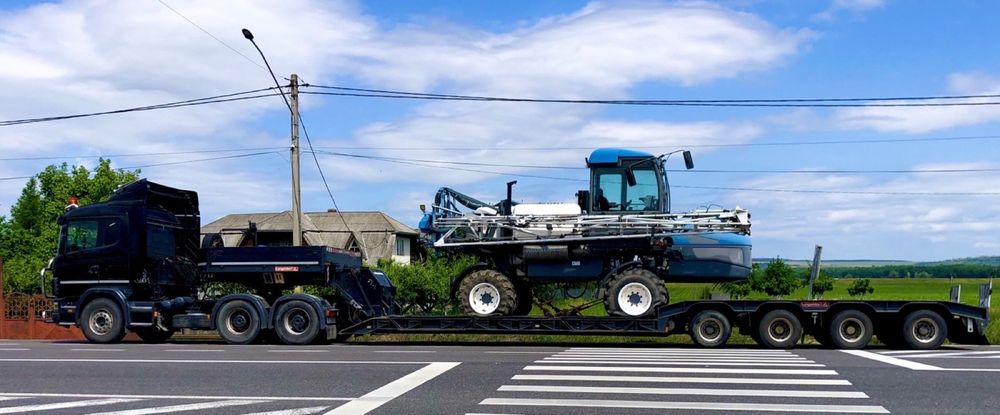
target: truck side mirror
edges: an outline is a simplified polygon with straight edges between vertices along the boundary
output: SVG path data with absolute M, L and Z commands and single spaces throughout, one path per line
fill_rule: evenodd
M 635 175 L 633 170 L 631 167 L 627 167 L 624 172 L 629 187 L 635 186 L 637 183 Z
M 683 151 L 683 156 L 686 168 L 687 169 L 689 170 L 694 168 L 694 165 L 692 156 L 690 151 Z

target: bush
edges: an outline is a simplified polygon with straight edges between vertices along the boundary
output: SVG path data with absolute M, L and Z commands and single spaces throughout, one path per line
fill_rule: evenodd
M 402 307 L 402 313 L 431 314 L 438 314 L 445 313 L 452 305 L 449 299 L 451 280 L 458 277 L 461 272 L 477 262 L 475 258 L 462 256 L 456 257 L 432 255 L 423 260 L 409 264 L 401 264 L 388 260 L 382 259 L 378 261 L 377 267 L 385 273 L 397 288 L 397 301 Z
M 778 298 L 789 295 L 797 288 L 801 285 L 801 280 L 797 277 L 794 269 L 778 257 L 768 263 L 767 267 L 761 272 L 759 267 L 754 269 L 748 281 L 752 290 L 758 292 L 762 292 L 771 297 Z
M 847 290 L 848 294 L 853 297 L 863 297 L 870 294 L 874 293 L 874 287 L 871 286 L 871 280 L 866 278 L 864 279 L 857 279 L 853 281 L 851 285 Z
M 825 274 L 821 270 L 820 274 L 814 282 L 813 287 L 813 292 L 814 298 L 821 298 L 823 294 L 832 290 L 834 282 L 833 278 L 832 278 Z

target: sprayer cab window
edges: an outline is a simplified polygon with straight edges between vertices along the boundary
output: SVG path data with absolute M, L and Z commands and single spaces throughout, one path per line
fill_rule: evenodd
M 655 211 L 659 209 L 660 198 L 659 193 L 660 185 L 657 179 L 657 173 L 650 164 L 643 163 L 630 168 L 631 174 L 635 180 L 632 184 L 627 176 L 626 167 L 613 167 L 596 169 L 594 188 L 594 211 L 599 212 L 644 211 Z

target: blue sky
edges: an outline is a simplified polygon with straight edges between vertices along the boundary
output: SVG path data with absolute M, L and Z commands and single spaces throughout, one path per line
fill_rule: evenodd
M 308 83 L 440 93 L 462 93 L 543 98 L 678 99 L 857 97 L 1000 93 L 997 5 L 984 2 L 897 2 L 876 0 L 679 2 L 491 1 L 451 2 L 163 1 L 254 61 L 258 56 L 238 30 L 250 27 L 278 75 L 296 72 Z M 631 147 L 662 152 L 691 145 L 1000 135 L 1000 107 L 849 109 L 608 107 L 539 104 L 421 102 L 303 96 L 303 116 L 315 146 L 344 147 L 343 152 L 405 158 L 581 167 L 588 150 L 510 151 L 511 147 Z M 2 2 L 0 10 L 0 119 L 6 120 L 139 106 L 270 86 L 268 74 L 196 28 L 156 0 L 128 1 Z M 1000 196 L 911 196 L 784 193 L 676 188 L 672 197 L 675 211 L 713 204 L 745 207 L 753 213 L 754 256 L 809 257 L 816 243 L 830 259 L 879 258 L 925 260 L 1000 254 Z M 0 128 L 0 158 L 209 150 L 287 146 L 288 117 L 278 98 Z M 1000 168 L 1000 139 L 771 147 L 693 148 L 697 169 L 743 170 Z M 510 177 L 323 156 L 319 157 L 341 210 L 382 210 L 413 226 L 439 186 L 453 187 L 487 200 L 499 200 Z M 144 177 L 201 192 L 205 222 L 229 213 L 285 210 L 289 205 L 289 161 L 283 153 L 257 157 L 145 168 Z M 686 186 L 886 192 L 1000 192 L 996 172 L 945 174 L 674 174 L 671 183 Z M 517 177 L 516 198 L 527 202 L 572 201 L 580 183 Z M 325 210 L 331 205 L 310 157 L 303 155 L 303 204 L 306 210 Z M 113 158 L 115 166 L 124 167 L 218 156 L 214 154 Z M 0 161 L 0 177 L 30 175 L 53 161 Z M 15 201 L 24 181 L 0 181 L 0 215 Z M 587 178 L 584 171 L 493 168 L 511 173 Z M 95 157 L 76 157 L 64 161 L 93 166 Z M 420 147 L 426 150 L 391 150 L 386 147 Z

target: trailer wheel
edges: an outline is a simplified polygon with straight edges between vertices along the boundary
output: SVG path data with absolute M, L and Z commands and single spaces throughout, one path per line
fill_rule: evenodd
M 107 298 L 98 298 L 87 303 L 83 310 L 80 320 L 80 326 L 86 338 L 90 341 L 96 343 L 117 343 L 125 336 L 125 325 L 124 316 L 120 306 L 117 302 Z
M 907 315 L 903 323 L 902 338 L 906 345 L 913 349 L 935 349 L 942 345 L 948 334 L 948 328 L 944 319 L 941 315 L 933 311 L 927 310 L 916 310 Z
M 460 283 L 458 293 L 460 297 L 460 309 L 464 314 L 477 316 L 500 315 L 511 315 L 517 308 L 517 295 L 513 282 L 506 276 L 496 270 L 484 269 L 469 273 Z
M 231 344 L 248 344 L 254 341 L 260 333 L 261 329 L 261 320 L 259 314 L 254 306 L 248 302 L 243 300 L 233 300 L 222 305 L 216 317 L 217 330 L 220 336 L 227 342 Z
M 868 345 L 873 335 L 873 325 L 871 319 L 863 312 L 856 310 L 845 310 L 836 314 L 830 324 L 828 337 L 830 340 L 830 344 L 839 349 L 861 349 Z
M 792 312 L 785 310 L 773 310 L 764 315 L 758 326 L 758 340 L 761 345 L 768 348 L 777 349 L 786 349 L 794 347 L 802 333 L 802 326 L 799 320 Z
M 134 331 L 140 339 L 147 343 L 163 343 L 174 334 L 174 330 L 163 331 L 155 327 L 151 327 L 149 328 L 143 328 L 135 329 Z
M 630 268 L 610 278 L 606 284 L 604 303 L 608 314 L 635 317 L 645 316 L 653 312 L 657 306 L 668 303 L 669 295 L 666 288 L 661 279 L 652 272 L 641 268 Z
M 690 327 L 690 334 L 694 342 L 699 346 L 708 348 L 724 346 L 728 341 L 732 333 L 731 325 L 727 317 L 721 312 L 714 310 L 705 310 L 700 312 L 691 320 Z
M 275 314 L 274 328 L 278 338 L 286 344 L 293 345 L 302 345 L 312 343 L 320 332 L 318 315 L 315 309 L 306 302 L 298 300 L 294 300 L 283 303 L 279 306 Z

